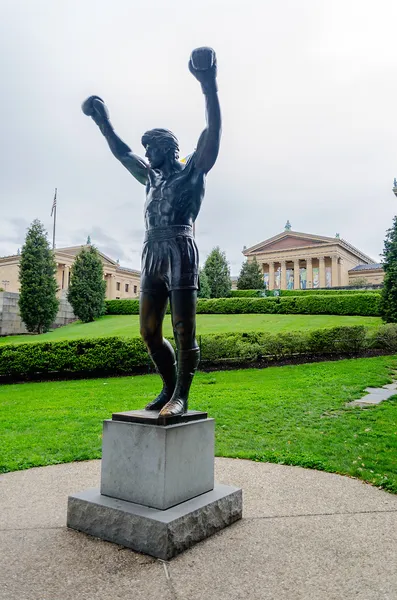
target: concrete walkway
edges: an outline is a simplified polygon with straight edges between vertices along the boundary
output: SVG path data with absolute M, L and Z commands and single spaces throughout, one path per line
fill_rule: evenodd
M 166 563 L 65 528 L 67 495 L 99 484 L 99 461 L 60 465 L 0 475 L 0 600 L 213 600 L 268 600 L 336 600 L 347 599 L 364 600 L 397 599 L 397 497 L 350 478 L 293 467 L 226 459 L 216 459 L 217 481 L 242 487 L 244 491 L 244 519 Z

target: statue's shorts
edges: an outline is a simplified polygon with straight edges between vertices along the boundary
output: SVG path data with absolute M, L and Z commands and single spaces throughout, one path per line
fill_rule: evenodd
M 198 250 L 193 235 L 192 227 L 188 225 L 177 225 L 166 227 L 162 227 L 146 230 L 142 256 L 141 285 L 141 292 L 162 293 L 182 289 L 199 289 L 198 273 L 199 267 L 199 259 Z

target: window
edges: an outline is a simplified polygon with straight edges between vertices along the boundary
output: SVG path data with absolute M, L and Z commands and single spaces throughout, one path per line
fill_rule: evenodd
M 137 292 L 137 287 L 135 284 L 133 288 L 134 294 L 138 293 Z
M 120 291 L 120 282 L 116 282 L 116 290 L 119 291 Z
M 128 294 L 129 290 L 129 284 L 125 284 L 125 292 L 127 292 Z

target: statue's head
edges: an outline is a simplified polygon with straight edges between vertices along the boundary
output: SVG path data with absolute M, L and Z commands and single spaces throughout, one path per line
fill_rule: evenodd
M 179 156 L 179 145 L 176 137 L 170 130 L 159 128 L 158 128 L 147 131 L 142 137 L 142 145 L 145 147 L 146 151 L 145 155 L 148 159 L 152 168 L 159 168 L 167 160 L 177 160 Z

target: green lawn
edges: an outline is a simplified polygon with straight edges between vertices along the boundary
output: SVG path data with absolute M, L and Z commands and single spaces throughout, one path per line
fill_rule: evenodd
M 345 403 L 361 396 L 365 387 L 382 385 L 390 381 L 392 370 L 397 368 L 397 357 L 379 357 L 374 358 L 270 368 L 261 370 L 242 370 L 197 374 L 192 387 L 191 408 L 205 410 L 216 419 L 216 455 L 297 465 L 355 476 L 397 493 L 397 397 L 369 409 L 347 408 Z M 0 386 L 0 473 L 37 466 L 101 457 L 101 420 L 110 417 L 112 412 L 140 408 L 158 392 L 161 383 L 157 375 L 119 378 L 6 385 Z
M 197 317 L 197 334 L 263 330 L 272 333 L 302 329 L 313 329 L 346 325 L 355 325 L 359 324 L 373 326 L 381 325 L 381 319 L 377 317 L 318 315 L 287 315 L 257 314 L 221 315 L 199 315 Z M 35 335 L 11 336 L 0 338 L 0 344 L 33 342 L 55 340 L 74 339 L 84 337 L 119 336 L 131 337 L 139 336 L 139 317 L 135 315 L 116 315 L 114 316 L 105 316 L 92 323 L 86 324 L 78 322 L 59 328 L 51 332 L 39 336 Z M 166 315 L 164 326 L 165 336 L 172 336 L 170 316 Z

